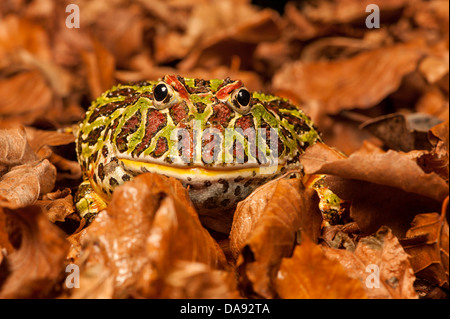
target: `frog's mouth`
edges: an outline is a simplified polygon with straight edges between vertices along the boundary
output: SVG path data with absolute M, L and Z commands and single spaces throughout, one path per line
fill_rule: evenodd
M 233 178 L 242 177 L 244 178 L 265 175 L 273 175 L 280 171 L 284 165 L 279 163 L 269 166 L 252 166 L 254 167 L 231 166 L 226 168 L 222 167 L 186 166 L 186 167 L 166 165 L 157 163 L 153 163 L 138 161 L 127 159 L 119 159 L 124 166 L 125 170 L 137 173 L 150 172 L 157 173 L 185 180 L 205 179 L 212 180 L 210 179 Z

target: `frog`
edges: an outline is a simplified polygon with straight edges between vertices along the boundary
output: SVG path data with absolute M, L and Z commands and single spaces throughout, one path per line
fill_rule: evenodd
M 233 213 L 238 203 L 251 194 L 256 188 L 289 172 L 302 172 L 300 157 L 310 145 L 323 142 L 320 133 L 310 117 L 288 99 L 265 93 L 248 90 L 242 81 L 228 78 L 208 80 L 169 74 L 157 80 L 133 82 L 115 85 L 92 102 L 76 131 L 76 154 L 83 173 L 83 179 L 75 196 L 76 208 L 81 218 L 90 223 L 100 211 L 106 208 L 113 195 L 114 189 L 142 173 L 157 173 L 179 180 L 187 190 L 203 224 L 208 228 L 224 233 L 230 229 Z

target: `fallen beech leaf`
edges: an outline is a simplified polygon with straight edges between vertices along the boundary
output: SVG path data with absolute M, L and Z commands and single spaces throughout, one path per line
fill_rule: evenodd
M 350 0 L 342 0 L 337 2 L 325 0 L 320 0 L 310 4 L 306 3 L 303 9 L 304 14 L 311 20 L 323 23 L 331 23 L 335 24 L 344 23 L 348 23 L 361 18 L 366 18 L 369 13 L 366 13 L 364 9 L 370 4 L 372 4 L 371 0 L 362 0 L 358 1 Z M 377 2 L 382 15 L 389 12 L 401 9 L 409 2 L 405 0 L 398 0 L 392 1 L 386 0 L 382 0 Z
M 100 213 L 88 227 L 84 239 L 84 250 L 80 253 L 87 255 L 87 260 L 81 267 L 81 272 L 88 271 L 92 267 L 100 264 L 109 273 L 108 278 L 113 278 L 114 298 L 123 298 L 128 296 L 157 297 L 161 288 L 160 283 L 171 270 L 175 263 L 180 260 L 205 263 L 214 269 L 226 267 L 226 260 L 218 245 L 206 230 L 202 227 L 186 191 L 178 180 L 151 173 L 140 175 L 128 183 L 120 186 L 116 189 L 107 210 Z
M 354 238 L 353 233 L 360 231 L 358 225 L 354 222 L 343 225 L 335 225 L 324 227 L 321 238 L 323 239 L 326 244 L 332 248 L 338 249 L 343 248 L 350 251 L 354 251 L 356 247 L 356 238 Z
M 315 244 L 306 236 L 302 235 L 302 241 L 300 245 L 296 246 L 292 257 L 288 258 L 283 258 L 276 279 L 276 291 L 281 298 L 290 299 L 357 299 L 366 298 L 366 294 L 362 286 L 360 281 L 349 277 L 341 264 L 337 261 L 328 259 L 324 254 L 319 246 Z
M 428 139 L 428 133 L 429 129 L 440 122 L 440 120 L 427 114 L 415 113 L 406 115 L 399 113 L 394 113 L 372 119 L 363 123 L 360 127 L 368 131 L 383 141 L 386 146 L 392 149 L 406 152 L 414 150 L 422 149 L 431 150 L 431 145 Z
M 52 56 L 51 49 L 49 43 L 49 37 L 44 27 L 25 18 L 21 18 L 16 15 L 8 14 L 0 22 L 0 68 L 4 68 L 16 63 L 21 51 L 25 51 L 32 54 L 42 61 L 50 61 Z M 2 93 L 1 97 L 6 97 Z
M 64 179 L 74 180 L 78 180 L 82 177 L 82 173 L 81 168 L 78 162 L 74 160 L 70 160 L 57 154 L 51 149 L 47 146 L 43 146 L 40 150 L 39 154 L 37 154 L 43 158 L 46 158 L 56 167 L 58 172 L 57 177 L 58 182 Z M 48 155 L 44 155 L 41 153 L 47 153 Z
M 449 283 L 449 229 L 447 220 L 436 213 L 430 213 L 426 214 L 420 214 L 415 217 L 410 228 L 401 242 L 405 250 L 410 257 L 410 261 L 417 277 L 425 279 L 434 284 L 448 289 Z
M 66 254 L 69 246 L 62 231 L 48 221 L 47 217 L 43 214 L 40 208 L 35 206 L 12 210 L 5 208 L 0 208 L 0 214 L 5 214 L 7 220 L 6 225 L 9 226 L 5 229 L 1 228 L 0 233 L 7 233 L 15 250 L 4 256 L 7 266 L 0 271 L 6 271 L 0 277 L 4 280 L 0 288 L 0 298 L 45 298 L 54 297 L 59 289 L 58 286 L 64 273 L 64 269 Z
M 374 106 L 391 93 L 397 90 L 401 83 L 403 76 L 413 71 L 416 67 L 419 60 L 424 54 L 423 46 L 415 42 L 377 49 L 361 53 L 351 58 L 334 61 L 326 61 L 308 62 L 298 61 L 284 66 L 279 72 L 274 75 L 272 83 L 275 91 L 288 96 L 294 96 L 297 100 L 307 103 L 318 102 L 325 112 L 335 114 L 344 109 L 361 108 L 368 108 Z
M 167 275 L 164 282 L 164 289 L 159 298 L 180 299 L 190 299 L 194 298 L 201 299 L 228 299 L 241 298 L 236 288 L 236 281 L 233 273 L 220 270 L 215 270 L 203 263 L 182 261 L 177 261 L 172 272 Z
M 40 72 L 36 70 L 29 71 L 20 73 L 10 78 L 0 80 L 0 96 L 2 96 L 0 103 L 0 115 L 5 116 L 28 114 L 23 118 L 23 122 L 30 123 L 36 118 L 44 114 L 49 108 L 51 106 L 52 92 L 46 81 L 46 80 Z M 22 93 L 26 91 L 26 95 Z
M 29 144 L 35 152 L 38 152 L 41 147 L 45 145 L 52 146 L 56 146 L 65 145 L 71 143 L 75 141 L 75 136 L 70 133 L 63 133 L 55 131 L 46 131 L 37 129 L 30 127 L 25 127 L 27 138 Z
M 42 200 L 39 200 L 35 203 L 45 209 L 45 213 L 49 220 L 53 223 L 57 221 L 64 222 L 67 216 L 74 213 L 73 197 L 69 188 L 67 188 L 62 191 L 58 190 L 53 193 L 48 193 L 44 196 Z
M 203 68 L 210 69 L 218 65 L 230 65 L 232 56 L 239 56 L 242 69 L 248 69 L 252 64 L 252 56 L 251 52 L 254 52 L 258 43 L 265 41 L 272 41 L 276 39 L 280 36 L 280 28 L 277 22 L 278 16 L 271 10 L 256 10 L 245 2 L 237 1 L 224 1 L 219 4 L 215 4 L 209 3 L 205 5 L 196 6 L 187 31 L 189 36 L 186 40 L 192 43 L 192 50 L 189 54 L 177 67 L 184 72 L 197 68 Z M 210 33 L 211 29 L 219 30 L 220 32 Z M 220 19 L 216 18 L 220 15 Z
M 301 161 L 304 166 L 306 174 L 326 174 L 339 176 L 348 179 L 352 179 L 366 181 L 380 185 L 384 185 L 401 189 L 404 191 L 428 197 L 437 201 L 442 202 L 448 194 L 449 190 L 448 185 L 437 174 L 433 173 L 427 174 L 418 166 L 416 161 L 412 160 L 407 153 L 401 153 L 390 150 L 385 153 L 377 153 L 371 154 L 356 152 L 352 154 L 346 159 L 327 161 L 323 161 L 324 155 L 319 154 L 325 152 L 332 152 L 320 145 L 313 145 L 307 149 L 305 153 L 301 155 Z
M 2 165 L 4 168 L 36 161 L 38 158 L 31 148 L 27 141 L 26 130 L 22 127 L 18 128 L 5 130 L 0 130 L 0 175 L 2 172 Z
M 417 112 L 426 113 L 434 116 L 442 120 L 442 121 L 446 121 L 449 117 L 449 103 L 448 99 L 445 95 L 440 89 L 434 86 L 427 89 L 419 99 L 415 106 Z
M 346 270 L 349 276 L 360 280 L 366 293 L 369 298 L 407 298 L 405 299 L 417 298 L 417 294 L 414 290 L 413 285 L 415 278 L 407 253 L 403 249 L 398 240 L 387 227 L 381 227 L 374 236 L 365 237 L 360 240 L 354 252 L 340 249 L 335 249 L 324 246 L 322 248 L 326 256 L 331 259 L 339 262 Z
M 0 206 L 12 208 L 12 209 L 26 206 L 34 204 L 40 195 L 50 192 L 54 188 L 56 177 L 56 168 L 47 160 L 46 159 L 32 164 L 28 164 L 17 166 L 12 169 L 6 174 L 1 177 L 0 182 Z
M 114 79 L 115 59 L 108 50 L 104 47 L 100 41 L 93 37 L 92 38 L 92 51 L 84 50 L 81 51 L 81 56 L 88 75 L 87 80 L 89 84 L 90 94 L 91 98 L 94 99 L 101 95 L 106 90 L 112 87 L 114 83 Z
M 381 226 L 385 225 L 392 229 L 394 235 L 400 238 L 404 236 L 415 215 L 427 211 L 434 211 L 440 208 L 440 202 L 434 200 L 426 197 L 406 192 L 400 189 L 382 185 L 375 184 L 363 181 L 345 179 L 337 176 L 327 176 L 324 181 L 325 185 L 327 186 L 340 198 L 351 202 L 350 212 L 350 216 L 357 224 L 361 231 L 362 235 L 367 235 L 376 232 Z
M 444 57 L 429 56 L 422 61 L 419 66 L 419 71 L 422 73 L 429 83 L 434 83 L 441 79 L 445 75 L 449 73 L 449 64 L 448 59 L 442 58 Z
M 294 245 L 297 231 L 300 230 L 316 239 L 320 233 L 320 227 L 322 219 L 318 206 L 318 199 L 314 190 L 302 188 L 301 179 L 280 179 L 268 183 L 260 187 L 244 200 L 239 203 L 234 215 L 232 229 L 230 233 L 230 246 L 232 254 L 237 260 L 236 264 L 242 277 L 241 282 L 245 289 L 265 298 L 273 298 L 275 294 L 273 287 L 273 283 L 281 258 L 291 255 Z
M 430 134 L 430 139 L 433 141 L 436 146 L 438 154 L 443 155 L 447 155 L 448 158 L 449 148 L 449 122 L 448 120 L 444 122 L 437 125 L 430 129 L 429 136 Z M 442 152 L 439 151 L 442 150 Z

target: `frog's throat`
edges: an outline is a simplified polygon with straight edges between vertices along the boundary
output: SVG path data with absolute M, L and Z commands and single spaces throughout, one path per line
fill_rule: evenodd
M 244 178 L 265 175 L 272 175 L 278 173 L 285 166 L 281 164 L 268 166 L 237 168 L 237 167 L 222 169 L 216 167 L 212 168 L 200 167 L 199 166 L 183 167 L 136 161 L 127 159 L 119 159 L 123 164 L 125 169 L 136 172 L 150 172 L 157 173 L 185 180 L 206 179 L 210 180 L 242 177 Z

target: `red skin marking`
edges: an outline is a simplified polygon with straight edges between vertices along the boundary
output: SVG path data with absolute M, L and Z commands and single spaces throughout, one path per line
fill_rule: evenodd
M 143 139 L 140 144 L 136 150 L 137 154 L 138 153 L 142 152 L 145 148 L 149 146 L 148 143 L 159 130 L 166 125 L 166 118 L 163 114 L 156 110 L 152 110 L 148 112 L 147 117 L 147 123 L 146 132 Z
M 164 154 L 168 149 L 167 141 L 162 137 L 160 137 L 157 142 L 157 144 L 154 152 L 156 156 L 160 156 Z
M 176 123 L 182 122 L 181 121 L 185 118 L 186 118 L 188 113 L 187 111 L 184 103 L 180 103 L 175 105 L 171 108 L 172 115 Z
M 238 80 L 223 87 L 217 91 L 215 95 L 217 99 L 222 100 L 223 100 L 233 91 L 238 88 L 242 87 L 242 82 L 239 80 Z
M 252 127 L 253 127 L 253 118 L 251 115 L 247 115 L 240 118 L 236 121 L 236 127 L 242 128 L 244 131 L 249 128 Z
M 231 112 L 230 108 L 226 105 L 222 103 L 220 103 L 213 106 L 214 114 L 209 120 L 210 122 L 215 121 L 216 121 L 223 126 L 227 126 L 228 122 L 230 119 Z
M 165 82 L 173 87 L 175 91 L 177 91 L 182 98 L 187 100 L 189 98 L 189 94 L 186 89 L 184 85 L 179 81 L 175 75 L 167 75 L 163 78 Z

